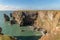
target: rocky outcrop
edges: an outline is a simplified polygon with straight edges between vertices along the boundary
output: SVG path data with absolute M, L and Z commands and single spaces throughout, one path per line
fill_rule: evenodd
M 13 17 L 13 19 L 14 17 L 18 24 L 20 24 L 22 20 L 21 14 L 22 15 L 21 13 L 23 12 L 18 11 L 14 11 L 12 15 Z
M 16 22 L 15 17 L 11 17 L 12 19 L 10 21 L 11 26 L 12 25 L 17 23 L 17 20 Z
M 8 15 L 4 14 L 4 17 L 5 21 L 10 21 L 10 19 Z
M 25 11 L 19 12 L 21 11 L 17 11 L 13 13 L 13 17 L 15 17 L 15 21 L 16 20 L 19 25 L 20 23 L 20 26 L 26 26 L 33 25 L 35 20 L 37 19 L 38 13 L 34 12 L 29 12 Z
M 22 26 L 31 26 L 35 23 L 34 22 L 36 19 L 38 15 L 38 13 L 32 13 L 34 14 L 29 13 L 31 14 L 23 12 L 22 13 L 22 18 L 24 15 L 24 18 L 22 20 Z
M 10 23 L 11 25 L 16 24 L 16 20 L 12 19 L 11 21 L 10 19 Z
M 42 28 L 46 29 L 48 32 L 52 32 L 51 31 L 53 28 L 58 26 L 60 17 L 60 11 L 38 11 L 38 17 L 34 24 L 35 27 Z M 60 25 L 59 24 L 59 26 L 60 26 Z
M 60 40 L 60 27 L 56 27 L 52 29 L 51 32 L 52 33 L 48 33 L 40 38 L 39 40 Z
M 28 24 L 32 24 L 32 26 L 39 28 L 43 28 L 47 30 L 49 34 L 50 31 L 51 33 L 51 29 L 52 29 L 58 25 L 59 25 L 59 21 L 58 23 L 60 16 L 60 11 L 56 11 L 50 10 L 51 11 L 47 10 L 42 10 L 44 11 L 41 10 L 39 11 L 14 11 L 12 15 L 14 17 L 18 24 L 23 25 L 24 25 L 24 26 Z
M 35 31 L 37 29 L 38 32 L 40 29 L 39 28 L 42 28 L 47 31 L 44 31 L 46 34 L 44 36 L 41 37 L 41 39 L 38 40 L 57 40 L 57 39 L 60 40 L 59 38 L 60 38 L 60 32 L 59 32 L 60 30 L 59 30 L 60 28 L 57 28 L 57 27 L 60 27 L 60 11 L 55 11 L 55 10 L 40 10 L 40 11 L 14 11 L 12 15 L 13 15 L 13 17 L 15 17 L 15 19 L 19 25 L 20 24 L 20 25 L 24 25 L 24 26 L 28 24 L 33 21 L 33 24 L 32 25 L 34 28 Z M 26 24 L 24 25 L 24 24 Z M 57 29 L 56 28 L 57 28 Z
M 0 34 L 3 35 L 1 26 L 0 29 Z

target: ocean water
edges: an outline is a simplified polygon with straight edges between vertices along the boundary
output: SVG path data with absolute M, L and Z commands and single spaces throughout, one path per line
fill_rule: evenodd
M 10 13 L 13 13 L 13 11 L 0 11 L 0 27 L 2 28 L 2 32 L 4 35 L 13 36 L 17 38 L 17 40 L 21 40 L 19 39 L 25 40 L 29 40 L 27 39 L 32 40 L 39 40 L 37 39 L 41 37 L 41 33 L 36 31 L 31 30 L 29 27 L 20 27 L 18 24 L 10 25 L 10 22 L 5 22 L 4 19 L 3 13 L 4 15 L 4 13 L 10 16 Z M 24 32 L 20 31 L 22 30 L 26 30 Z

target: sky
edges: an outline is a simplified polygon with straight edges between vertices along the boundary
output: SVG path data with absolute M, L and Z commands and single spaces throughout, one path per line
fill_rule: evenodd
M 60 10 L 60 0 L 0 0 L 0 10 L 24 10 L 28 9 L 27 10 L 29 9 L 36 10 L 34 9 L 39 10 Z

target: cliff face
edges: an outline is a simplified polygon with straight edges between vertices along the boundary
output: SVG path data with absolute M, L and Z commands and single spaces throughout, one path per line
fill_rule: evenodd
M 28 22 L 29 19 L 31 23 L 31 20 L 33 20 L 34 22 L 32 26 L 37 27 L 37 28 L 43 28 L 46 29 L 48 33 L 47 34 L 41 37 L 41 39 L 38 40 L 60 40 L 59 38 L 60 38 L 60 11 L 52 11 L 51 9 L 50 11 L 15 11 L 13 12 L 13 17 L 15 17 L 15 19 L 17 21 L 18 24 L 22 24 L 23 22 L 22 21 L 25 18 L 25 20 L 27 20 L 26 22 Z M 27 17 L 26 19 L 25 17 Z M 27 15 L 29 15 L 27 16 Z M 25 24 L 27 24 L 25 23 Z M 30 16 L 30 17 L 29 17 Z M 25 21 L 24 22 L 25 22 Z M 21 22 L 22 22 L 22 23 Z
M 39 40 L 60 40 L 60 27 L 56 27 L 52 29 L 51 33 L 48 33 L 40 38 Z
M 45 29 L 49 32 L 55 27 L 56 27 L 60 26 L 59 24 L 60 22 L 59 23 L 60 15 L 60 11 L 38 11 L 38 17 L 36 21 L 34 22 L 37 24 L 34 24 L 38 27 L 41 27 Z
M 15 17 L 15 21 L 16 20 L 18 24 L 21 24 L 22 19 L 26 16 L 27 18 L 28 16 L 25 15 L 29 15 L 30 16 L 30 19 L 28 18 L 27 20 L 29 20 L 31 19 L 31 20 L 36 18 L 36 21 L 35 19 L 34 22 L 33 26 L 38 27 L 36 28 L 41 28 L 39 27 L 46 29 L 48 31 L 52 31 L 50 30 L 54 28 L 52 27 L 56 27 L 59 26 L 59 21 L 60 17 L 59 19 L 60 15 L 60 11 L 23 11 L 25 14 L 22 13 L 22 11 L 14 11 L 13 13 L 13 17 Z M 38 16 L 36 17 L 36 13 Z M 23 15 L 23 16 L 22 17 L 22 15 Z
M 14 17 L 18 24 L 20 24 L 22 18 L 21 17 L 21 12 L 19 11 L 14 11 L 12 15 Z
M 21 23 L 25 24 L 24 23 L 27 25 L 29 24 L 32 25 L 36 19 L 37 15 L 38 16 L 37 12 L 33 11 L 35 12 L 29 11 L 14 11 L 13 13 L 13 17 L 14 17 L 18 24 L 23 24 Z M 24 21 L 25 22 L 23 22 L 23 21 Z

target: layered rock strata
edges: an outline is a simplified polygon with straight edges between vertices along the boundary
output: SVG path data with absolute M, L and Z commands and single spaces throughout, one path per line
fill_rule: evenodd
M 12 16 L 14 17 L 18 24 L 21 24 L 21 25 L 24 24 L 22 21 L 25 18 L 24 22 L 26 21 L 26 25 L 29 19 L 29 21 L 32 21 L 33 20 L 34 21 L 32 26 L 37 27 L 37 28 L 43 28 L 46 29 L 47 31 L 50 32 L 52 28 L 53 29 L 54 27 L 59 26 L 60 23 L 59 23 L 59 19 L 60 19 L 60 11 L 53 11 L 53 10 L 50 10 L 50 11 L 47 10 L 46 11 L 14 11 Z M 23 14 L 23 13 L 25 13 Z M 29 17 L 29 16 L 31 16 Z M 23 16 L 22 15 L 23 15 Z M 34 19 L 35 19 L 35 20 Z M 27 20 L 27 21 L 26 20 Z

